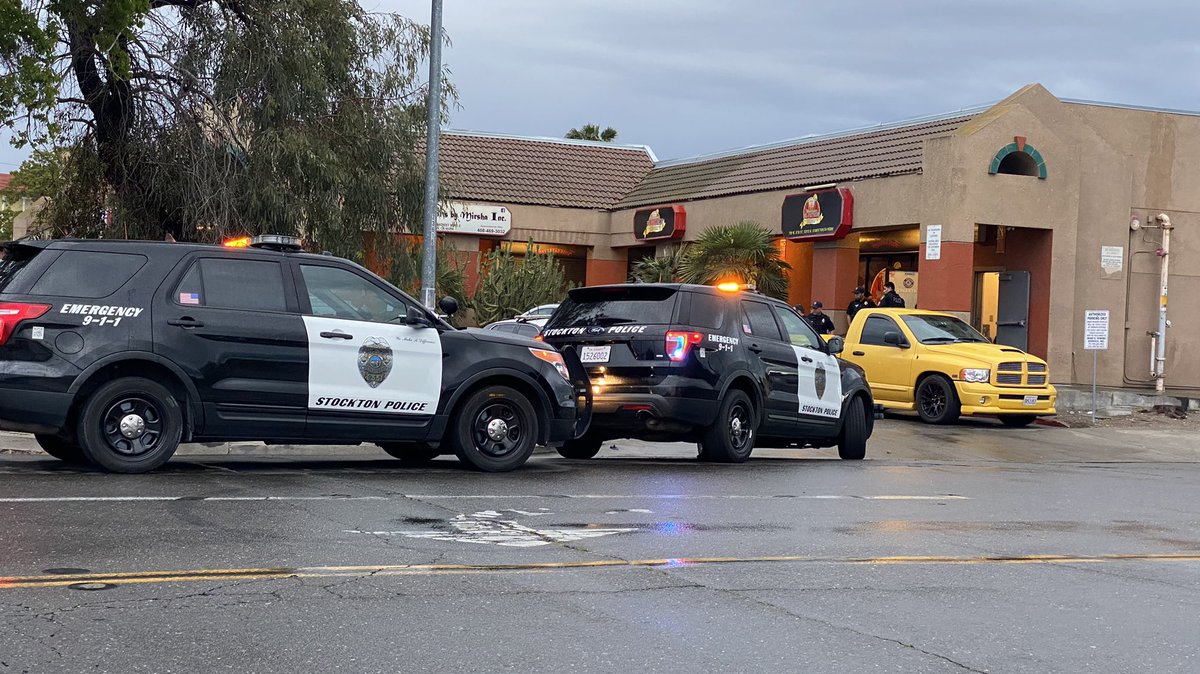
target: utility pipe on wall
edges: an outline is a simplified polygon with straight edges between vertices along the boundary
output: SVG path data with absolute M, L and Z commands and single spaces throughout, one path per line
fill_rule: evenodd
M 1165 356 L 1166 334 L 1168 323 L 1167 313 L 1169 252 L 1170 234 L 1173 226 L 1168 215 L 1161 213 L 1154 218 L 1163 232 L 1161 254 L 1159 324 L 1158 328 L 1157 349 L 1155 356 L 1155 369 L 1156 391 L 1161 394 L 1165 389 Z

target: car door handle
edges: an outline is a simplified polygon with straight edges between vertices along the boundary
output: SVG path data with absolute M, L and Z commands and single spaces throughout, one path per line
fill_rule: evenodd
M 748 347 L 750 351 L 751 351 L 757 354 L 762 353 L 763 349 L 759 345 L 755 343 L 751 343 Z
M 168 325 L 186 328 L 195 328 L 204 326 L 203 322 L 187 316 L 186 316 L 179 319 L 166 321 Z
M 814 362 L 812 358 L 805 356 L 801 356 L 801 361 L 806 363 L 810 363 Z
M 859 351 L 853 351 L 852 354 L 854 356 L 866 356 L 865 352 Z
M 332 332 L 321 332 L 319 337 L 330 339 L 339 339 L 348 340 L 353 339 L 353 336 L 339 331 L 334 331 Z

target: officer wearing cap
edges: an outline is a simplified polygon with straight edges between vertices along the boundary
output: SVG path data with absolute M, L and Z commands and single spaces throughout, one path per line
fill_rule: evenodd
M 876 305 L 872 299 L 866 295 L 866 290 L 864 286 L 859 286 L 854 289 L 854 298 L 848 306 L 847 311 L 848 322 L 852 322 L 858 311 L 865 308 L 875 308 Z
M 834 330 L 834 325 L 829 316 L 823 313 L 823 303 L 818 300 L 814 300 L 812 304 L 812 311 L 804 317 L 806 320 L 815 331 L 822 335 L 832 334 Z

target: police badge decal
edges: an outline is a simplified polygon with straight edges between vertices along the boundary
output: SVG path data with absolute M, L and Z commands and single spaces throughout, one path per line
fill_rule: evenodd
M 818 399 L 823 399 L 827 384 L 827 372 L 823 365 L 818 364 L 814 373 L 814 387 Z
M 372 388 L 376 388 L 386 380 L 392 368 L 393 352 L 386 340 L 378 337 L 368 337 L 361 346 L 358 353 L 358 369 L 365 382 Z

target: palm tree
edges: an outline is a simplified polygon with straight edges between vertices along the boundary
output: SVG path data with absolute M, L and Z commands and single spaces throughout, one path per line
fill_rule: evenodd
M 648 283 L 672 283 L 681 281 L 680 269 L 683 259 L 687 253 L 686 247 L 682 244 L 667 250 L 661 255 L 640 260 L 633 267 L 630 280 Z
M 587 124 L 579 128 L 573 128 L 568 131 L 565 136 L 568 139 L 586 140 L 608 142 L 614 141 L 618 134 L 617 130 L 611 127 L 607 127 L 601 131 L 600 126 L 593 124 Z
M 680 268 L 681 276 L 686 282 L 708 284 L 731 280 L 755 285 L 760 292 L 777 298 L 786 298 L 788 290 L 787 272 L 792 268 L 779 257 L 780 252 L 773 240 L 773 231 L 755 222 L 745 221 L 707 229 L 692 245 L 684 257 Z

